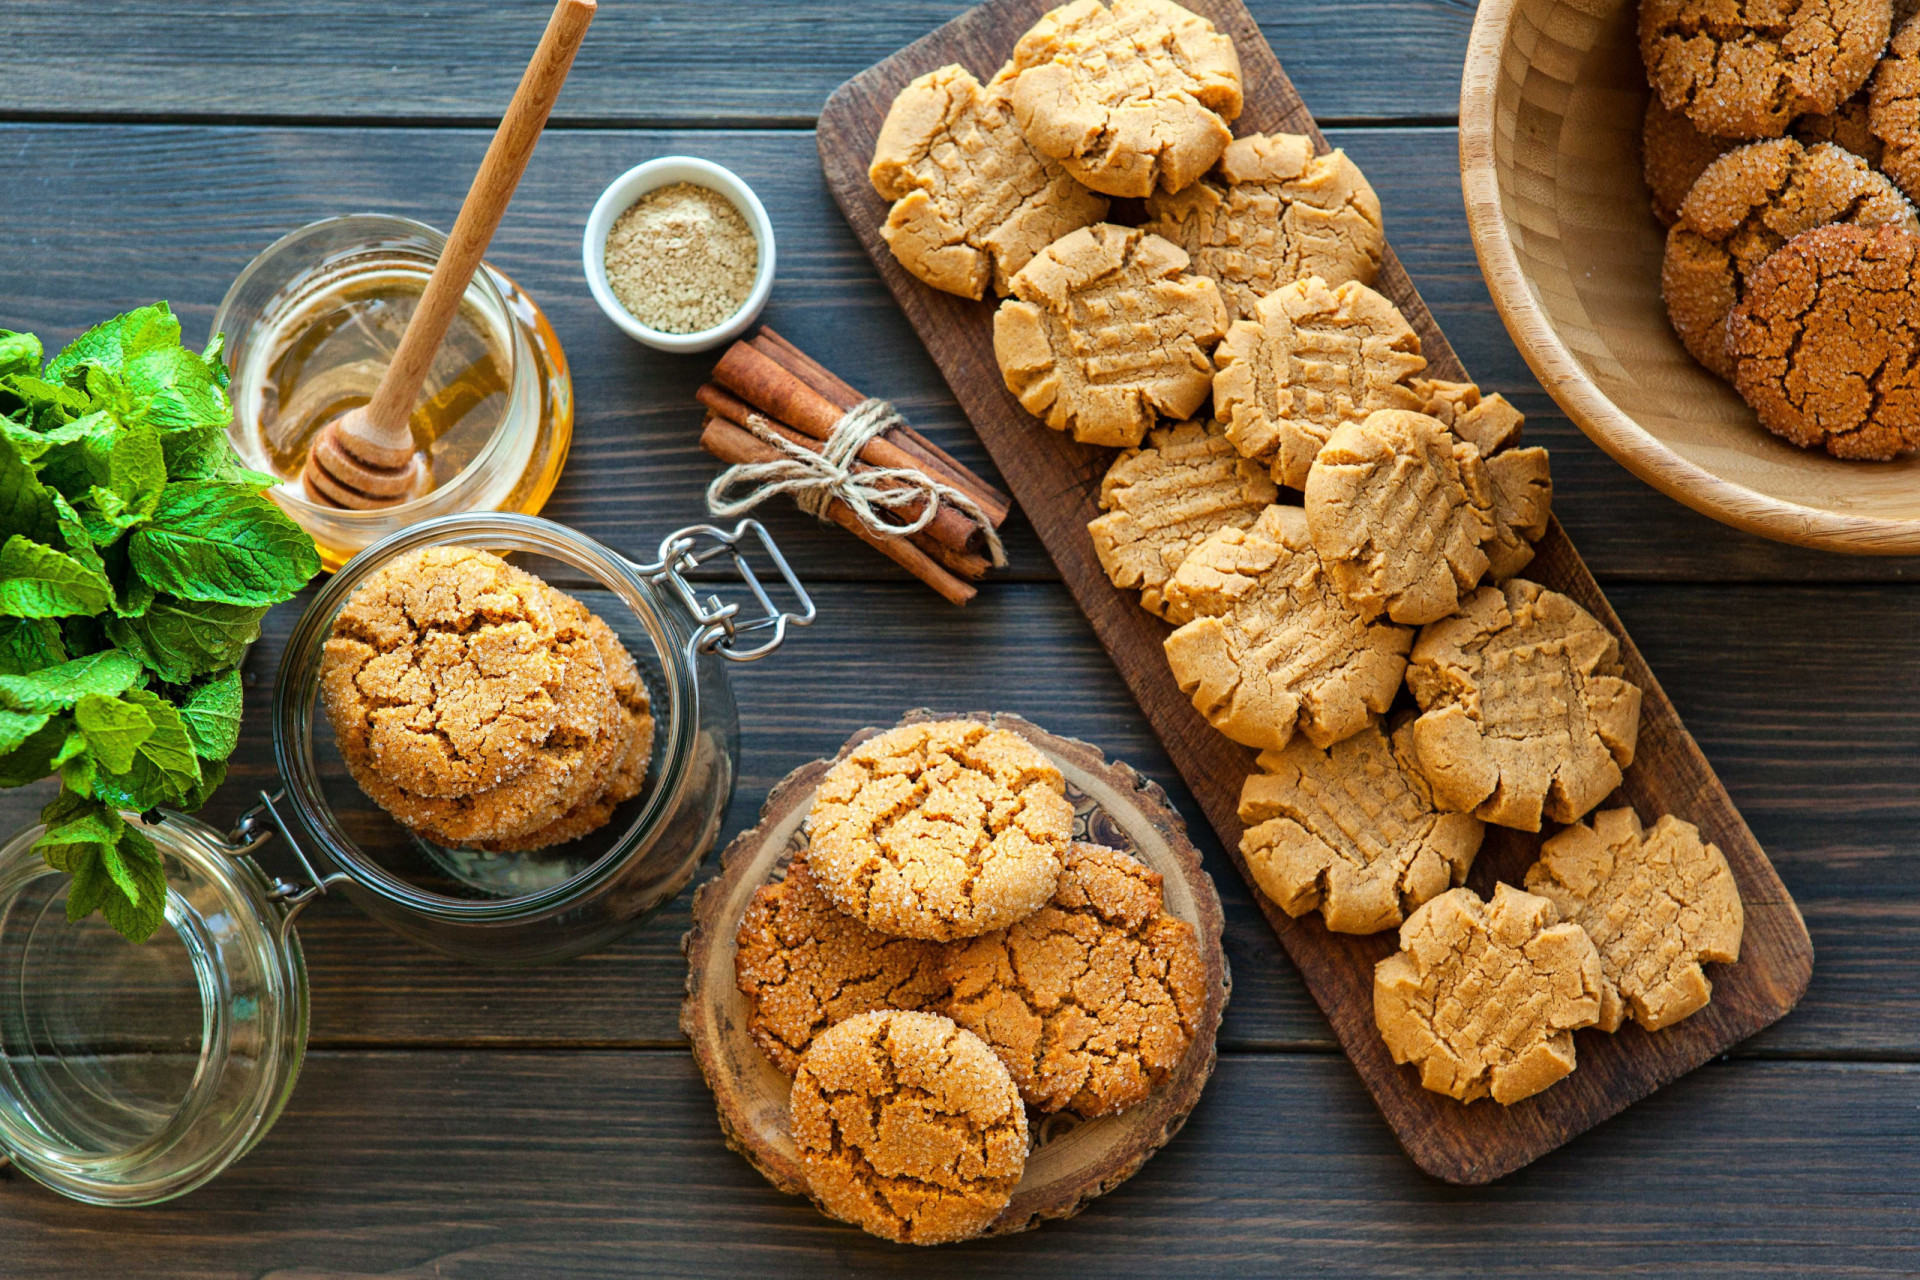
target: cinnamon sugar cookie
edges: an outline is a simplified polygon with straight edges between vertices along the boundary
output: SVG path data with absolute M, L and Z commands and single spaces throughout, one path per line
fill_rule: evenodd
M 1366 727 L 1370 714 L 1384 713 L 1398 690 L 1412 638 L 1410 629 L 1363 619 L 1332 584 L 1311 544 L 1305 514 L 1297 507 L 1269 506 L 1249 529 L 1225 529 L 1211 536 L 1184 559 L 1169 588 L 1169 600 L 1193 617 L 1164 641 L 1167 659 L 1180 688 L 1214 727 L 1235 741 L 1261 748 L 1284 748 L 1297 729 L 1318 745 L 1330 745 Z
M 1678 219 L 1680 206 L 1693 184 L 1712 162 L 1739 143 L 1734 140 L 1712 137 L 1701 132 L 1682 111 L 1667 108 L 1656 91 L 1648 100 L 1642 128 L 1642 166 L 1653 212 L 1660 222 L 1669 226 Z
M 1832 143 L 1860 157 L 1872 166 L 1880 169 L 1885 147 L 1871 130 L 1870 87 L 1864 87 L 1832 112 L 1803 115 L 1794 121 L 1789 131 L 1791 136 L 1807 145 L 1822 142 Z
M 1207 20 L 1167 0 L 1114 0 L 1111 9 L 1094 0 L 1076 0 L 1044 15 L 1017 43 L 1010 66 L 1013 106 L 1029 141 L 1089 188 L 1113 196 L 1145 197 L 1156 188 L 1176 192 L 1206 173 L 1231 140 L 1229 125 L 1242 106 L 1240 65 L 1233 43 Z
M 1169 608 L 1164 589 L 1185 556 L 1206 537 L 1225 527 L 1246 527 L 1279 495 L 1265 469 L 1238 454 L 1218 423 L 1185 422 L 1150 431 L 1145 446 L 1121 454 L 1102 480 L 1100 504 L 1107 513 L 1089 522 L 1088 530 L 1100 562 L 1116 587 L 1139 590 L 1143 607 L 1176 623 L 1188 620 L 1183 613 Z
M 1315 276 L 1282 286 L 1257 302 L 1253 319 L 1235 322 L 1213 355 L 1217 369 L 1213 386 L 1216 414 L 1226 425 L 1228 437 L 1244 455 L 1270 463 L 1276 482 L 1296 488 L 1303 487 L 1313 459 L 1335 427 L 1383 408 L 1419 409 L 1419 400 L 1408 381 L 1425 368 L 1418 337 L 1396 307 L 1385 297 L 1354 281 L 1333 288 Z
M 1251 318 L 1258 299 L 1295 279 L 1311 275 L 1336 285 L 1352 280 L 1371 286 L 1381 265 L 1385 244 L 1379 200 L 1360 170 L 1340 149 L 1316 156 L 1312 139 L 1303 135 L 1276 133 L 1241 137 L 1229 144 L 1211 176 L 1175 194 L 1157 193 L 1147 199 L 1145 229 L 1180 245 L 1190 255 L 1193 270 L 1216 281 L 1232 320 Z
M 1025 1167 L 1029 1141 L 1026 1113 L 1007 1070 L 984 1042 L 943 1016 L 922 1012 L 882 1010 L 852 1016 L 819 1034 L 799 1062 L 791 1094 L 791 1127 L 813 1196 L 825 1212 L 884 1239 L 931 1246 L 980 1234 L 1006 1207 Z
M 1124 447 L 1137 445 L 1160 414 L 1183 420 L 1205 401 L 1213 383 L 1209 351 L 1227 329 L 1226 315 L 1214 282 L 1188 273 L 1188 255 L 1165 239 L 1133 229 L 1103 223 L 1071 232 L 1040 253 L 1011 280 L 1014 297 L 1002 303 L 994 319 L 994 351 L 1007 386 L 1030 412 L 1081 442 Z
M 1101 221 L 1109 202 L 1074 181 L 1058 163 L 1031 148 L 1015 119 L 1007 84 L 999 79 L 984 88 L 965 68 L 951 64 L 914 80 L 894 98 L 878 137 L 868 176 L 881 196 L 894 202 L 881 232 L 901 266 L 930 286 L 978 300 L 989 285 L 1005 296 L 1012 277 L 1039 251 L 1071 230 Z
M 1747 283 L 1762 262 L 1793 236 L 1832 222 L 1920 231 L 1912 208 L 1891 183 L 1863 160 L 1829 143 L 1806 147 L 1790 138 L 1738 147 L 1710 165 L 1684 200 L 1679 221 L 1669 230 L 1662 269 L 1662 289 L 1674 329 L 1692 356 L 1721 377 L 1732 377 L 1733 363 L 1726 349 L 1726 318 L 1744 295 Z
M 1160 875 L 1118 850 L 1078 843 L 1069 852 L 1052 900 L 1033 915 L 1009 928 L 951 947 L 945 966 L 953 994 L 947 1011 L 959 1025 L 979 1035 L 1003 1061 L 1026 1103 L 1043 1112 L 1070 1110 L 1089 1118 L 1116 1113 L 1140 1102 L 1178 1065 L 1194 1038 L 1207 991 L 1194 929 L 1164 910 Z
M 1378 721 L 1326 750 L 1296 738 L 1285 749 L 1261 752 L 1258 772 L 1245 780 L 1237 814 L 1246 827 L 1239 847 L 1258 888 L 1292 917 L 1317 909 L 1332 932 L 1367 934 L 1398 926 L 1408 913 L 1464 879 L 1482 843 L 1484 824 L 1467 814 L 1438 812 L 1417 766 L 1410 718 L 1388 737 Z
M 1877 164 L 1910 198 L 1920 193 L 1920 15 L 1903 20 L 1875 73 L 1869 92 L 1868 124 L 1871 131 L 1884 147 Z

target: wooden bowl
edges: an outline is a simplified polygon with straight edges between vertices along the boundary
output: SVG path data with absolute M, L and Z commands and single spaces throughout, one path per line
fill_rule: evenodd
M 1885 463 L 1849 462 L 1800 449 L 1766 432 L 1734 390 L 1690 359 L 1669 326 L 1659 287 L 1665 232 L 1649 211 L 1638 144 L 1648 92 L 1637 45 L 1635 0 L 1481 0 L 1464 67 L 1460 110 L 1462 175 L 1469 226 L 1494 303 L 1535 375 L 1569 416 L 1606 452 L 1654 488 L 1723 523 L 1779 541 L 1858 554 L 1920 553 L 1920 457 Z

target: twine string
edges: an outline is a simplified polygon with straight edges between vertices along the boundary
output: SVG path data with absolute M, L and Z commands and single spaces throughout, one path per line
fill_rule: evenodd
M 981 527 L 992 566 L 1005 566 L 1003 542 L 975 499 L 917 469 L 876 467 L 857 473 L 853 464 L 867 443 L 905 421 L 890 402 L 872 397 L 848 410 L 835 424 L 818 454 L 786 439 L 759 413 L 748 414 L 745 427 L 758 439 L 776 448 L 783 456 L 775 461 L 734 464 L 716 476 L 706 492 L 709 512 L 723 518 L 741 515 L 778 494 L 789 493 L 802 510 L 824 522 L 834 500 L 843 502 L 863 526 L 880 537 L 903 538 L 925 530 L 937 516 L 942 503 L 950 505 Z M 880 514 L 908 507 L 921 502 L 921 512 L 909 521 L 895 522 Z M 738 498 L 728 496 L 739 485 L 748 489 Z

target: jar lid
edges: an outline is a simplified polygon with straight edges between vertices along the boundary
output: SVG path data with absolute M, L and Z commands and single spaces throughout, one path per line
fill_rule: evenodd
M 25 1174 L 74 1199 L 105 1205 L 143 1205 L 170 1199 L 203 1184 L 248 1151 L 271 1126 L 291 1093 L 304 1053 L 308 1022 L 308 986 L 301 949 L 278 891 L 257 865 L 202 822 L 172 814 L 142 829 L 163 856 L 169 888 L 164 923 L 146 943 L 129 944 L 95 914 L 69 924 L 65 908 L 71 877 L 48 867 L 33 846 L 45 827 L 30 826 L 0 846 L 0 1149 Z

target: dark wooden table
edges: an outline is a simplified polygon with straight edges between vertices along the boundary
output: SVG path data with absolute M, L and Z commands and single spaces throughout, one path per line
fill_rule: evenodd
M 1788 549 L 1727 531 L 1644 488 L 1572 429 L 1526 370 L 1489 304 L 1464 227 L 1455 159 L 1456 80 L 1473 8 L 1462 0 L 1251 0 L 1267 36 L 1329 134 L 1364 167 L 1385 203 L 1390 237 L 1470 370 L 1530 414 L 1529 437 L 1554 449 L 1559 515 L 1800 903 L 1817 946 L 1814 983 L 1799 1011 L 1749 1043 L 1499 1185 L 1463 1190 L 1426 1179 L 1400 1153 L 1212 836 L 1195 825 L 1226 904 L 1234 982 L 1217 1075 L 1187 1128 L 1133 1180 L 1077 1219 L 1021 1237 L 927 1253 L 877 1243 L 772 1190 L 725 1145 L 677 1025 L 685 896 L 619 946 L 567 966 L 518 974 L 464 966 L 415 948 L 332 899 L 302 919 L 314 1003 L 311 1050 L 295 1097 L 266 1141 L 213 1185 L 157 1210 L 109 1211 L 71 1204 L 17 1176 L 0 1180 L 0 1276 L 553 1276 L 901 1273 L 1851 1275 L 1920 1272 L 1920 654 L 1914 561 L 1847 559 Z M 402 6 L 358 0 L 6 0 L 0 7 L 0 324 L 63 342 L 97 319 L 156 298 L 170 299 L 197 343 L 228 283 L 254 253 L 285 230 L 326 215 L 372 208 L 447 225 L 548 8 L 544 0 Z M 780 274 L 766 318 L 985 472 L 981 449 L 823 190 L 810 127 L 834 85 L 960 11 L 960 0 L 734 5 L 702 0 L 607 0 L 490 257 L 544 302 L 572 360 L 580 416 L 569 469 L 546 514 L 632 551 L 696 516 L 713 463 L 698 451 L 692 393 L 710 360 L 657 356 L 630 343 L 592 305 L 579 269 L 579 230 L 602 185 L 641 159 L 688 152 L 732 166 L 761 192 L 780 235 Z M 774 660 L 739 672 L 743 771 L 728 830 L 748 825 L 770 783 L 911 705 L 1005 709 L 1099 744 L 1185 795 L 1122 685 L 1019 516 L 1011 524 L 1012 567 L 956 612 L 848 537 L 781 509 L 767 520 L 817 594 L 822 619 Z M 209 819 L 225 825 L 269 776 L 263 700 L 298 602 L 277 609 L 250 660 L 247 733 Z M 28 821 L 45 791 L 0 796 L 5 825 Z

